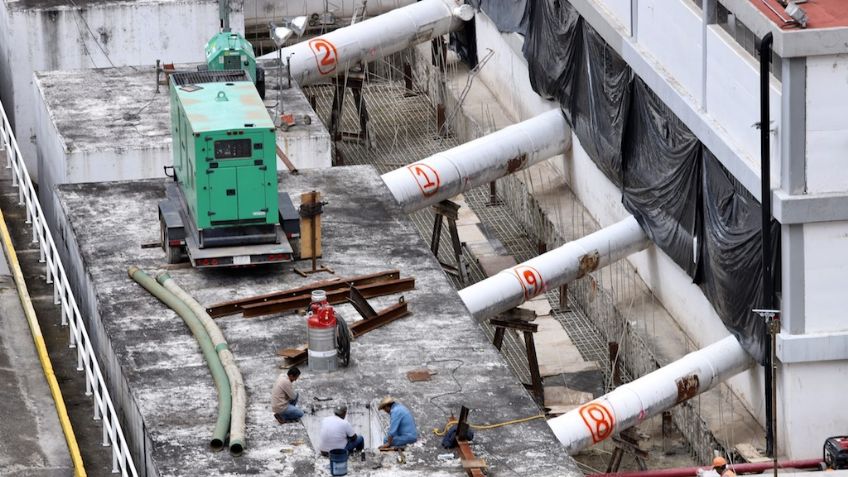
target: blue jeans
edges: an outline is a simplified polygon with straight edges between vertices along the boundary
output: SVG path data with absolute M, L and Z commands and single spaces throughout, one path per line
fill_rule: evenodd
M 362 435 L 357 435 L 356 439 L 349 439 L 345 449 L 350 453 L 354 451 L 361 452 L 364 448 L 364 439 Z
M 297 405 L 299 398 L 299 394 L 297 394 L 294 399 L 290 401 L 286 408 L 282 411 L 274 415 L 278 420 L 281 419 L 287 421 L 294 421 L 298 420 L 302 418 L 305 413 L 297 407 Z
M 392 443 L 392 447 L 399 447 L 414 443 L 417 439 L 417 435 L 399 435 L 393 437 Z M 384 443 L 388 442 L 388 437 L 384 438 Z

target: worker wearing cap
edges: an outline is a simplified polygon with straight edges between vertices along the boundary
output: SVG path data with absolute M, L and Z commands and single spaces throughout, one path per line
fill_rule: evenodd
M 380 446 L 380 449 L 386 449 L 405 446 L 405 445 L 414 443 L 417 439 L 417 428 L 413 416 L 407 407 L 399 403 L 395 402 L 394 398 L 386 395 L 379 404 L 378 409 L 390 414 L 390 423 L 386 438 L 384 440 L 384 445 Z
M 727 467 L 727 462 L 722 456 L 716 456 L 713 461 L 713 469 L 719 476 L 724 477 L 736 477 L 735 472 Z
M 340 406 L 334 409 L 334 414 L 323 419 L 321 425 L 319 437 L 319 449 L 322 455 L 329 456 L 329 451 L 337 449 L 344 449 L 349 453 L 354 452 L 361 452 L 364 448 L 364 439 L 361 435 L 357 435 L 349 422 L 345 420 L 347 410 L 347 406 Z
M 299 396 L 294 390 L 293 384 L 299 377 L 301 373 L 297 367 L 292 367 L 284 374 L 281 373 L 273 386 L 271 403 L 274 416 L 280 424 L 297 421 L 304 415 L 303 411 L 297 407 Z

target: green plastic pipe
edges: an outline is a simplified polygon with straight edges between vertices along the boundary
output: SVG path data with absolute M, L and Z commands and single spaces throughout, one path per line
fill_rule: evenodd
M 224 449 L 224 443 L 230 420 L 231 398 L 229 381 L 208 334 L 200 321 L 187 305 L 136 266 L 131 266 L 128 270 L 129 276 L 154 296 L 178 314 L 189 328 L 200 346 L 215 383 L 218 395 L 218 416 L 210 444 L 211 448 L 216 451 Z
M 169 291 L 188 306 L 201 322 L 206 330 L 221 361 L 229 380 L 232 402 L 230 426 L 229 448 L 231 453 L 236 456 L 241 455 L 245 447 L 245 430 L 246 396 L 243 379 L 234 357 L 219 327 L 207 312 L 205 308 L 177 284 L 167 272 L 162 272 L 156 275 L 156 280 Z

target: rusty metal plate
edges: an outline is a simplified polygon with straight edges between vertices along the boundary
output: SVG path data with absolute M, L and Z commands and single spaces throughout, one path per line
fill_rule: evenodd
M 407 378 L 412 382 L 430 381 L 433 374 L 429 369 L 416 369 L 407 372 Z

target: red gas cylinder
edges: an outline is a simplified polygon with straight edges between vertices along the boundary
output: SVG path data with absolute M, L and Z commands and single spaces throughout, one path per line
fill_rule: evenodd
M 308 365 L 310 370 L 314 372 L 327 372 L 337 369 L 336 328 L 336 319 L 333 307 L 327 303 L 326 299 L 319 301 L 313 292 L 313 302 L 310 306 L 310 311 L 307 322 L 308 348 Z

